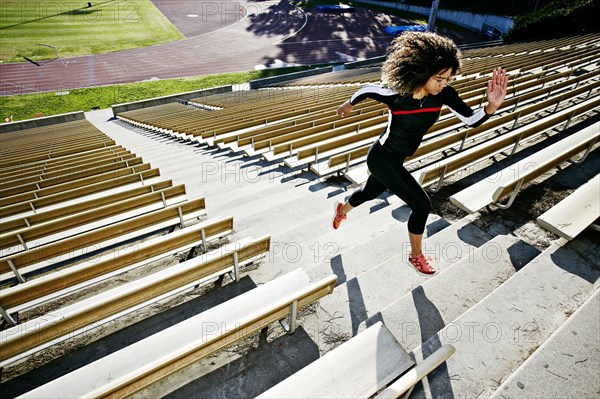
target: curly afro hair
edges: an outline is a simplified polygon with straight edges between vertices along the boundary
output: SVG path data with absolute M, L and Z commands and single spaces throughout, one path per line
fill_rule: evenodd
M 429 32 L 405 32 L 394 39 L 387 51 L 387 57 L 382 69 L 382 78 L 386 85 L 400 94 L 407 95 L 424 85 L 432 76 L 441 71 L 450 68 L 454 76 L 461 68 L 461 55 L 460 51 L 451 39 Z

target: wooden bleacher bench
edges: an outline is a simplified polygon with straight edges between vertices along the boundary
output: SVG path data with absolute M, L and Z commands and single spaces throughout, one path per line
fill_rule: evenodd
M 337 399 L 346 398 L 368 398 L 387 385 L 415 364 L 414 362 L 390 332 L 380 321 L 370 327 L 271 388 L 257 397 L 257 399 L 276 398 L 333 398 Z
M 585 114 L 597 108 L 600 104 L 600 98 L 596 97 L 543 118 L 523 126 L 454 155 L 414 172 L 413 175 L 421 185 L 427 186 L 437 182 L 438 190 L 446 177 L 468 166 L 508 149 L 514 151 L 519 146 L 521 142 L 532 138 L 549 130 L 562 125 L 563 130 L 574 117 Z
M 599 105 L 599 99 L 592 99 L 577 105 L 505 133 L 496 138 L 489 140 L 465 150 L 461 150 L 467 138 L 475 138 L 492 132 L 488 129 L 505 124 L 514 126 L 521 117 L 526 117 L 520 113 L 530 114 L 550 106 L 558 107 L 561 98 L 552 98 L 526 107 L 520 112 L 501 116 L 481 126 L 447 134 L 430 140 L 426 140 L 409 160 L 414 161 L 437 152 L 453 149 L 453 146 L 458 146 L 460 152 L 446 157 L 440 161 L 413 172 L 413 176 L 425 187 L 437 182 L 432 191 L 436 192 L 440 189 L 446 177 L 493 154 L 501 152 L 512 147 L 513 153 L 521 142 L 528 140 L 546 130 L 568 122 L 574 117 L 589 112 Z M 350 170 L 344 174 L 349 180 L 356 184 L 363 184 L 368 177 L 368 168 L 364 165 Z M 581 87 L 584 92 L 589 90 L 589 86 Z
M 117 145 L 98 149 L 87 151 L 51 160 L 45 160 L 19 165 L 3 168 L 0 170 L 0 174 L 3 178 L 6 176 L 19 176 L 23 173 L 32 172 L 42 172 L 66 168 L 75 165 L 86 163 L 91 160 L 103 157 L 118 156 L 129 152 L 122 147 Z
M 187 200 L 184 185 L 180 185 L 120 201 L 115 201 L 109 204 L 77 214 L 54 220 L 0 234 L 0 250 L 8 250 L 12 253 L 30 249 L 73 236 L 98 228 L 125 220 L 172 205 L 183 202 Z
M 123 249 L 105 253 L 89 261 L 82 262 L 57 271 L 53 271 L 45 275 L 2 290 L 0 294 L 0 312 L 5 320 L 11 324 L 16 324 L 15 320 L 10 315 L 54 299 L 58 298 L 116 275 L 139 267 L 174 254 L 186 251 L 196 247 L 206 248 L 207 243 L 231 233 L 232 227 L 232 218 L 226 218 L 207 221 L 182 229 L 170 234 L 153 238 L 138 244 L 133 244 Z
M 506 100 L 499 111 L 500 112 L 514 106 L 520 105 L 525 101 L 547 97 L 561 89 L 565 89 L 572 85 L 577 86 L 563 95 L 549 98 L 535 103 L 522 106 L 515 112 L 496 117 L 480 127 L 454 131 L 432 139 L 426 139 L 410 160 L 414 159 L 434 151 L 441 151 L 444 146 L 458 146 L 459 151 L 464 147 L 466 140 L 486 131 L 493 127 L 497 127 L 511 123 L 515 125 L 519 119 L 554 105 L 558 105 L 563 98 L 570 98 L 586 92 L 590 92 L 598 87 L 598 82 L 592 82 L 588 84 L 579 85 L 580 83 L 592 79 L 600 73 L 600 69 L 571 79 L 522 94 Z M 313 165 L 311 169 L 321 176 L 338 171 L 348 172 L 351 166 L 365 161 L 370 144 L 355 149 L 331 156 L 326 163 L 320 162 Z M 457 123 L 457 118 L 449 118 L 439 121 L 428 131 L 427 135 L 438 134 L 440 130 Z M 557 79 L 570 76 L 573 72 L 555 74 L 545 77 L 542 86 L 550 79 Z M 476 106 L 481 99 L 475 99 L 468 102 L 469 106 Z M 360 178 L 349 176 L 351 180 L 361 184 Z M 358 176 L 366 176 L 366 173 L 361 173 L 354 171 Z M 444 107 L 442 114 L 447 113 L 448 109 Z M 524 85 L 519 87 L 520 92 L 524 89 Z M 540 73 L 535 75 L 541 77 L 545 75 Z M 531 81 L 526 86 L 531 88 Z M 532 82 L 538 85 L 540 82 Z
M 538 224 L 544 228 L 568 240 L 572 240 L 585 229 L 597 221 L 600 216 L 600 173 L 576 190 L 564 199 L 537 218 Z
M 17 143 L 8 150 L 5 150 L 5 155 L 8 159 L 24 157 L 26 158 L 32 155 L 54 154 L 58 151 L 62 152 L 66 150 L 70 152 L 84 145 L 95 143 L 109 142 L 113 141 L 109 137 L 102 132 L 98 131 L 94 132 L 80 132 L 70 135 L 59 136 L 51 133 L 47 135 L 48 138 L 53 137 L 54 139 L 49 139 L 36 141 Z
M 262 97 L 261 93 L 249 91 L 242 96 L 237 93 L 224 96 L 233 100 L 228 104 L 218 104 L 224 108 L 211 112 L 206 112 L 199 113 L 197 108 L 187 107 L 186 111 L 176 115 L 164 114 L 152 121 L 147 119 L 144 127 L 177 138 L 201 142 L 205 139 L 219 136 L 237 130 L 258 126 L 265 123 L 270 123 L 300 115 L 306 112 L 313 112 L 319 108 L 327 107 L 329 104 L 310 104 L 310 99 L 300 91 L 295 92 L 302 94 L 297 98 L 288 98 L 284 100 L 284 96 L 267 96 L 248 103 L 247 98 Z M 210 103 L 210 99 L 201 99 L 203 104 Z M 190 100 L 190 104 L 194 104 L 194 100 Z
M 14 132 L 6 133 L 1 140 L 3 147 L 3 154 L 7 156 L 26 154 L 28 149 L 38 152 L 45 151 L 47 152 L 77 145 L 80 140 L 97 140 L 101 141 L 109 139 L 107 135 L 93 126 L 90 122 L 84 121 L 83 125 L 67 127 L 65 123 L 54 124 L 56 125 L 19 130 L 20 135 Z
M 248 239 L 225 245 L 219 248 L 117 287 L 90 297 L 48 314 L 0 332 L 0 368 L 4 366 L 49 346 L 83 332 L 91 326 L 98 326 L 166 297 L 232 272 L 232 280 L 237 281 L 242 267 L 261 258 L 270 250 L 270 237 L 266 236 L 256 239 Z
M 0 187 L 0 191 L 7 188 L 26 184 L 39 182 L 50 179 L 55 179 L 61 176 L 71 175 L 77 172 L 104 167 L 119 162 L 126 162 L 130 165 L 135 164 L 136 154 L 129 153 L 127 154 L 123 153 L 118 155 L 113 155 L 95 159 L 85 163 L 75 164 L 71 164 L 62 168 L 52 168 L 52 170 L 39 168 L 37 170 L 34 168 L 19 174 L 15 174 L 11 176 L 7 176 L 1 180 Z
M 445 345 L 414 368 L 415 363 L 381 321 L 377 322 L 365 330 L 325 355 L 258 396 L 257 399 L 275 398 L 280 399 L 290 398 L 303 399 L 322 398 L 341 399 L 368 398 L 385 388 L 375 398 L 398 398 L 410 391 L 417 383 L 454 353 L 454 348 L 450 345 Z M 401 375 L 400 379 L 392 383 Z
M 88 398 L 107 397 L 121 398 L 142 391 L 145 387 L 158 382 L 167 376 L 278 321 L 288 318 L 290 327 L 289 332 L 293 332 L 297 323 L 297 311 L 332 292 L 336 281 L 335 274 L 315 282 L 311 282 L 303 270 L 296 269 L 232 299 L 115 352 L 52 381 L 21 396 L 21 398 L 59 397 L 84 397 Z
M 313 121 L 322 115 L 334 113 L 333 104 L 337 99 L 346 98 L 348 90 L 328 89 L 326 93 L 328 101 L 320 101 L 314 98 L 313 93 L 306 94 L 298 90 L 287 90 L 277 95 L 269 95 L 255 102 L 247 103 L 247 97 L 262 97 L 255 91 L 250 91 L 241 95 L 235 93 L 225 98 L 233 97 L 228 103 L 216 102 L 212 105 L 223 106 L 218 110 L 199 114 L 192 107 L 173 116 L 166 112 L 154 119 L 145 117 L 133 118 L 128 112 L 118 115 L 122 120 L 147 129 L 179 139 L 189 140 L 201 143 L 207 143 L 212 146 L 226 141 L 230 143 L 232 138 L 246 136 L 247 131 L 265 132 L 264 127 L 277 126 L 291 119 L 298 122 L 307 117 Z M 302 93 L 298 98 L 291 98 L 284 93 Z M 210 103 L 210 99 L 202 99 L 204 104 Z
M 270 114 L 266 117 L 262 119 L 251 120 L 246 122 L 242 121 L 227 126 L 214 129 L 205 129 L 205 131 L 194 135 L 196 137 L 193 140 L 201 143 L 206 142 L 211 146 L 221 137 L 225 137 L 230 133 L 249 128 L 260 128 L 264 126 L 276 125 L 281 122 L 291 119 L 301 119 L 307 116 L 317 119 L 324 115 L 331 115 L 335 110 L 330 101 L 326 103 L 306 104 L 290 111 L 285 108 L 276 113 Z
M 310 122 L 306 122 L 303 126 L 297 126 L 290 133 L 282 134 L 279 132 L 269 132 L 270 139 L 254 140 L 253 145 L 254 151 L 267 148 L 273 152 L 272 157 L 287 152 L 291 145 L 295 149 L 330 138 L 333 138 L 337 136 L 358 131 L 358 125 L 364 128 L 385 122 L 387 112 L 382 112 L 382 106 L 375 104 L 368 104 L 368 108 L 366 107 L 361 109 L 354 115 L 341 119 L 332 112 L 333 115 Z
M 108 181 L 118 182 L 121 177 L 133 174 L 140 174 L 141 172 L 151 170 L 151 164 L 142 164 L 136 166 L 123 168 L 90 176 L 84 176 L 78 179 L 46 187 L 42 187 L 29 191 L 0 197 L 0 206 L 3 207 L 25 201 L 32 200 L 79 188 L 84 188 L 88 186 L 99 182 Z
M 237 134 L 223 135 L 219 138 L 215 139 L 214 143 L 218 145 L 228 146 L 232 148 L 244 148 L 250 145 L 257 151 L 262 149 L 269 148 L 269 141 L 303 129 L 307 129 L 322 125 L 334 123 L 338 126 L 353 122 L 351 117 L 341 121 L 332 108 L 330 113 L 321 113 L 316 115 L 312 113 L 305 116 L 285 121 L 281 121 L 271 126 L 257 128 L 250 131 Z M 381 108 L 381 106 L 375 103 L 365 102 L 363 106 L 362 102 L 357 109 L 362 109 L 365 113 L 377 108 Z M 272 141 L 272 145 L 280 143 Z M 262 141 L 265 144 L 259 145 Z M 348 92 L 348 96 L 352 93 Z M 339 101 L 343 101 L 341 97 Z
M 498 173 L 498 178 L 483 180 L 451 196 L 450 200 L 456 205 L 470 213 L 474 213 L 486 206 L 493 204 L 504 209 L 509 207 L 513 202 L 520 189 L 525 185 L 558 165 L 582 152 L 586 152 L 578 162 L 582 162 L 600 137 L 600 123 L 596 123 L 563 139 L 504 169 Z M 509 196 L 505 205 L 498 202 Z
M 161 181 L 159 169 L 155 169 L 138 170 L 134 168 L 119 171 L 113 179 L 104 179 L 98 182 L 90 182 L 90 184 L 64 191 L 40 197 L 37 193 L 32 195 L 31 193 L 20 195 L 4 202 L 0 198 L 0 215 L 3 221 L 30 216 L 39 212 L 52 210 L 63 207 L 73 205 L 105 196 L 116 194 L 138 187 L 153 186 Z
M 151 193 L 167 189 L 173 185 L 171 180 L 165 180 L 151 185 L 136 187 L 109 195 L 84 201 L 80 201 L 76 204 L 72 204 L 52 210 L 44 210 L 21 217 L 2 217 L 0 220 L 0 234 L 28 227 L 35 226 L 55 220 L 95 209 L 118 202 L 139 197 Z M 26 209 L 31 210 L 28 206 Z
M 320 157 L 326 157 L 344 150 L 345 149 L 352 149 L 373 141 L 375 137 L 379 136 L 381 132 L 386 126 L 386 122 L 381 120 L 381 118 L 366 121 L 355 126 L 349 126 L 346 131 L 340 134 L 324 140 L 315 145 L 308 146 L 304 146 L 292 151 L 292 147 L 290 143 L 290 152 L 295 153 L 285 159 L 285 163 L 290 166 L 306 165 L 318 161 Z
M 112 139 L 107 141 L 96 141 L 92 143 L 84 143 L 84 145 L 69 147 L 71 148 L 51 152 L 53 153 L 47 153 L 43 152 L 38 154 L 27 155 L 11 158 L 6 158 L 0 163 L 0 167 L 4 168 L 11 166 L 21 165 L 25 163 L 29 163 L 59 158 L 69 155 L 71 155 L 82 152 L 100 149 L 116 145 Z
M 179 205 L 173 206 L 86 233 L 37 248 L 15 254 L 8 254 L 0 259 L 0 282 L 15 279 L 24 283 L 26 275 L 58 265 L 63 265 L 95 255 L 97 251 L 101 251 L 138 238 L 172 228 L 178 225 L 184 227 L 189 225 L 205 214 L 205 203 L 204 198 L 198 198 Z
M 139 157 L 128 160 L 120 161 L 99 167 L 75 171 L 74 170 L 64 174 L 60 174 L 54 177 L 43 177 L 31 183 L 26 183 L 18 185 L 10 185 L 0 190 L 0 198 L 8 197 L 27 192 L 40 191 L 45 189 L 48 190 L 52 187 L 58 186 L 82 179 L 89 179 L 95 176 L 106 174 L 120 169 L 131 168 L 143 164 L 142 158 Z

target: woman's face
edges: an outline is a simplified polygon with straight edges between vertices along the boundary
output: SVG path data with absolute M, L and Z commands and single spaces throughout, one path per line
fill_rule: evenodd
M 451 77 L 451 73 L 452 71 L 450 67 L 446 69 L 442 70 L 430 77 L 424 86 L 424 89 L 428 94 L 435 95 L 439 94 L 442 90 L 448 84 Z

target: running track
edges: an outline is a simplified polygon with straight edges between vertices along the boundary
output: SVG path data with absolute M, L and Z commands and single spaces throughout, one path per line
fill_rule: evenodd
M 76 88 L 159 79 L 251 70 L 258 66 L 267 66 L 279 63 L 298 64 L 311 64 L 383 55 L 391 40 L 390 36 L 381 34 L 381 27 L 391 21 L 370 18 L 366 15 L 337 14 L 331 15 L 315 14 L 311 17 L 285 0 L 258 2 L 235 2 L 239 9 L 228 7 L 225 18 L 232 20 L 229 25 L 176 42 L 144 48 L 89 56 L 59 59 L 38 66 L 30 62 L 22 63 L 0 64 L 0 95 L 20 94 L 53 91 L 66 91 Z M 234 16 L 239 10 L 239 17 Z

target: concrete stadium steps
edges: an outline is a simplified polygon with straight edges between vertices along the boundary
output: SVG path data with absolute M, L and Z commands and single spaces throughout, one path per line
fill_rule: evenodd
M 458 260 L 448 265 L 443 264 L 448 262 L 442 258 L 441 273 L 413 289 L 396 301 L 384 307 L 377 313 L 361 324 L 360 331 L 376 322 L 381 320 L 400 341 L 404 348 L 408 351 L 416 348 L 485 297 L 536 256 L 540 252 L 511 235 L 499 235 L 479 246 L 468 248 Z
M 410 249 L 407 238 L 408 234 L 406 223 L 396 221 L 397 225 L 392 227 L 376 236 L 372 234 L 361 242 L 349 246 L 330 261 L 329 269 L 322 270 L 326 275 L 332 271 L 338 275 L 338 283 L 354 279 L 377 280 L 377 274 L 394 277 L 398 271 L 403 274 L 407 271 L 414 272 L 406 259 Z M 423 252 L 433 258 L 437 269 L 441 270 L 470 253 L 489 239 L 486 234 L 465 219 L 451 224 L 447 221 L 438 217 L 431 216 L 426 227 L 426 236 L 423 243 Z M 392 220 L 400 214 L 408 217 L 408 208 L 403 206 L 392 211 Z M 357 221 L 353 228 L 355 234 L 362 229 L 363 222 Z M 390 266 L 394 269 L 387 270 Z
M 468 218 L 451 224 L 440 230 L 432 231 L 424 241 L 424 252 L 437 259 L 434 264 L 442 274 L 432 277 L 426 277 L 419 274 L 409 265 L 406 259 L 408 251 L 406 224 L 401 222 L 397 228 L 350 246 L 328 262 L 314 267 L 308 271 L 309 275 L 322 276 L 334 273 L 338 276 L 338 284 L 333 294 L 320 302 L 320 308 L 305 321 L 308 326 L 328 326 L 329 333 L 349 337 L 356 335 L 363 327 L 364 323 L 379 317 L 383 311 L 408 293 L 431 280 L 439 281 L 445 269 L 450 267 L 456 262 L 468 257 L 477 251 L 477 247 L 487 241 L 489 237 L 471 223 Z M 429 229 L 441 221 L 447 224 L 442 218 L 428 225 Z M 315 336 L 314 340 L 322 340 L 324 337 Z
M 270 280 L 275 275 L 292 267 L 301 267 L 305 269 L 312 269 L 316 266 L 329 268 L 328 263 L 348 249 L 358 246 L 379 236 L 386 235 L 388 240 L 397 243 L 407 240 L 407 236 L 400 231 L 406 223 L 400 222 L 390 215 L 400 211 L 406 218 L 407 208 L 402 206 L 399 199 L 395 205 L 401 205 L 396 209 L 390 210 L 384 201 L 380 200 L 379 206 L 383 205 L 381 210 L 378 206 L 373 210 L 366 206 L 354 210 L 338 230 L 333 230 L 331 223 L 335 200 L 341 197 L 329 201 L 325 198 L 318 198 L 312 193 L 312 202 L 305 201 L 304 205 L 294 211 L 292 207 L 288 206 L 289 217 L 274 218 L 263 227 L 270 231 L 277 226 L 282 226 L 273 236 L 270 258 L 264 266 L 251 274 L 252 278 L 259 283 Z M 444 225 L 439 216 L 431 215 L 429 226 Z M 400 250 L 396 247 L 396 254 Z M 244 234 L 249 234 L 248 229 Z
M 314 177 L 310 172 L 307 177 L 275 164 L 270 165 L 258 160 L 243 160 L 237 155 L 230 156 L 228 151 L 224 151 L 222 156 L 211 155 L 209 150 L 181 143 L 180 146 L 165 146 L 160 137 L 143 135 L 129 129 L 123 130 L 117 126 L 112 126 L 113 134 L 119 137 L 124 134 L 129 136 L 127 144 L 136 148 L 139 141 L 147 150 L 142 150 L 143 154 L 175 181 L 185 182 L 189 197 L 202 196 L 206 198 L 210 215 L 229 214 L 243 216 L 234 228 L 240 235 L 247 234 L 252 231 L 259 233 L 267 228 L 273 232 L 289 229 L 291 218 L 297 218 L 296 212 L 310 206 L 318 206 L 323 204 L 322 197 L 315 197 L 314 192 L 329 188 L 326 184 L 315 182 L 308 184 Z M 323 217 L 319 212 L 306 210 L 302 213 L 306 216 L 302 221 L 309 221 L 313 218 Z M 276 195 L 277 201 L 271 199 Z M 256 161 L 255 168 L 251 165 Z
M 386 275 L 373 272 L 367 275 L 360 264 L 365 259 L 363 255 L 376 253 L 376 260 L 370 259 L 369 264 L 376 265 L 392 257 L 396 263 L 407 263 L 402 257 L 397 257 L 407 242 L 406 221 L 410 210 L 395 196 L 384 196 L 372 204 L 354 210 L 339 230 L 334 231 L 331 227 L 334 203 L 345 198 L 353 191 L 302 176 L 306 172 L 296 175 L 282 173 L 276 176 L 267 172 L 267 177 L 257 180 L 225 181 L 211 176 L 212 180 L 201 184 L 209 191 L 200 191 L 206 198 L 211 210 L 221 208 L 235 217 L 236 223 L 232 239 L 238 234 L 242 236 L 267 231 L 272 237 L 272 248 L 269 257 L 260 268 L 249 272 L 250 277 L 259 285 L 292 268 L 301 266 L 313 275 L 329 275 L 334 267 L 330 264 L 343 257 L 346 251 L 350 252 L 349 259 L 353 259 L 344 271 L 346 280 L 351 279 L 362 273 L 366 275 L 361 278 L 376 281 Z M 169 156 L 188 166 L 189 162 L 200 163 L 197 153 L 188 154 L 188 147 L 180 157 L 178 147 L 169 147 L 177 150 Z M 449 223 L 432 214 L 426 235 L 430 236 L 448 227 Z M 236 155 L 221 159 L 214 157 L 210 161 L 223 171 L 227 163 L 236 163 Z M 398 268 L 399 278 L 406 273 L 415 274 L 408 265 L 401 268 L 388 261 L 387 267 Z M 156 159 L 148 158 L 169 176 L 177 180 L 161 163 L 161 158 Z M 160 143 L 160 137 L 150 138 L 134 134 L 137 138 L 129 140 L 146 142 L 147 138 Z M 188 179 L 184 182 L 191 192 L 195 184 L 188 170 Z M 162 158 L 161 144 L 156 144 L 151 152 Z M 483 236 L 482 231 L 472 232 L 472 236 Z M 218 191 L 213 186 L 216 181 L 221 187 Z M 226 170 L 235 176 L 234 168 Z M 461 224 L 456 224 L 452 227 L 457 230 Z M 395 291 L 391 284 L 388 291 Z M 216 194 L 212 198 L 210 192 Z M 355 255 L 362 253 L 363 257 Z
M 600 290 L 596 289 L 584 304 L 571 315 L 568 320 L 537 349 L 535 353 L 522 364 L 489 398 L 496 399 L 544 397 L 564 398 L 568 397 L 587 398 L 597 397 L 600 393 L 600 378 L 595 371 L 600 370 L 600 337 L 598 333 L 600 329 Z
M 310 248 L 311 243 L 330 242 L 334 244 L 328 251 L 344 246 L 337 243 L 337 236 L 348 242 L 392 229 L 402 224 L 384 212 L 377 212 L 380 208 L 392 205 L 403 205 L 400 200 L 392 196 L 382 199 L 379 204 L 359 208 L 352 212 L 343 227 L 353 223 L 364 228 L 366 223 L 375 230 L 371 233 L 367 229 L 360 234 L 344 232 L 344 228 L 334 233 L 330 226 L 334 202 L 342 199 L 351 193 L 343 187 L 336 187 L 324 182 L 314 180 L 315 176 L 309 172 L 296 173 L 285 168 L 266 164 L 256 165 L 264 170 L 258 179 L 243 172 L 243 167 L 249 168 L 248 163 L 235 155 L 224 157 L 200 154 L 203 149 L 176 142 L 179 146 L 169 146 L 167 151 L 160 137 L 137 134 L 118 122 L 109 128 L 113 136 L 136 149 L 141 145 L 140 153 L 175 181 L 183 177 L 190 198 L 196 194 L 204 196 L 210 209 L 210 216 L 216 216 L 222 212 L 233 215 L 236 219 L 235 232 L 242 235 L 269 229 L 275 241 L 284 246 L 303 244 L 302 237 L 309 241 L 302 253 L 307 254 L 316 250 Z M 200 169 L 207 167 L 203 162 L 211 164 L 211 171 L 203 176 L 193 172 Z M 407 217 L 407 208 L 394 210 L 404 222 Z M 360 217 L 371 213 L 378 215 L 360 222 Z M 320 238 L 320 232 L 326 232 L 326 238 Z M 349 241 L 344 235 L 356 236 Z M 276 255 L 279 248 L 274 248 L 272 252 Z
M 408 251 L 406 223 L 399 223 L 395 229 L 388 231 L 343 250 L 327 264 L 315 267 L 308 273 L 316 273 L 320 276 L 332 273 L 338 274 L 338 285 L 336 289 L 343 301 L 332 296 L 321 303 L 327 314 L 339 313 L 339 309 L 348 308 L 352 321 L 352 336 L 357 333 L 359 324 L 376 316 L 391 303 L 430 279 L 415 272 L 406 259 Z M 442 219 L 438 219 L 427 226 L 430 231 L 423 244 L 424 252 L 436 259 L 434 264 L 440 272 L 454 263 L 473 254 L 477 248 L 487 242 L 490 237 L 473 225 L 470 220 L 464 219 L 450 224 Z M 344 325 L 338 318 L 339 326 Z
M 451 391 L 465 397 L 488 397 L 493 394 L 501 383 L 511 374 L 563 324 L 574 311 L 598 288 L 600 271 L 570 250 L 555 243 L 466 312 L 449 323 L 412 352 L 417 362 L 443 344 L 450 343 L 457 349 L 456 354 L 431 374 L 412 393 L 412 398 L 432 398 L 443 397 Z
M 220 150 L 192 143 L 180 141 L 143 130 L 121 122 L 106 121 L 109 117 L 106 112 L 102 115 L 94 113 L 90 114 L 93 122 L 106 129 L 109 135 L 122 141 L 124 147 L 137 148 L 142 158 L 152 160 L 152 165 L 163 171 L 175 181 L 185 181 L 189 196 L 197 195 L 225 197 L 243 187 L 256 191 L 254 183 L 259 183 L 265 181 L 270 184 L 278 182 L 282 179 L 289 179 L 295 172 L 287 168 L 280 168 L 275 164 L 269 164 L 256 158 L 252 159 L 239 154 L 231 154 L 229 150 Z M 291 185 L 281 185 L 280 188 L 287 188 Z M 264 188 L 259 184 L 260 189 Z

